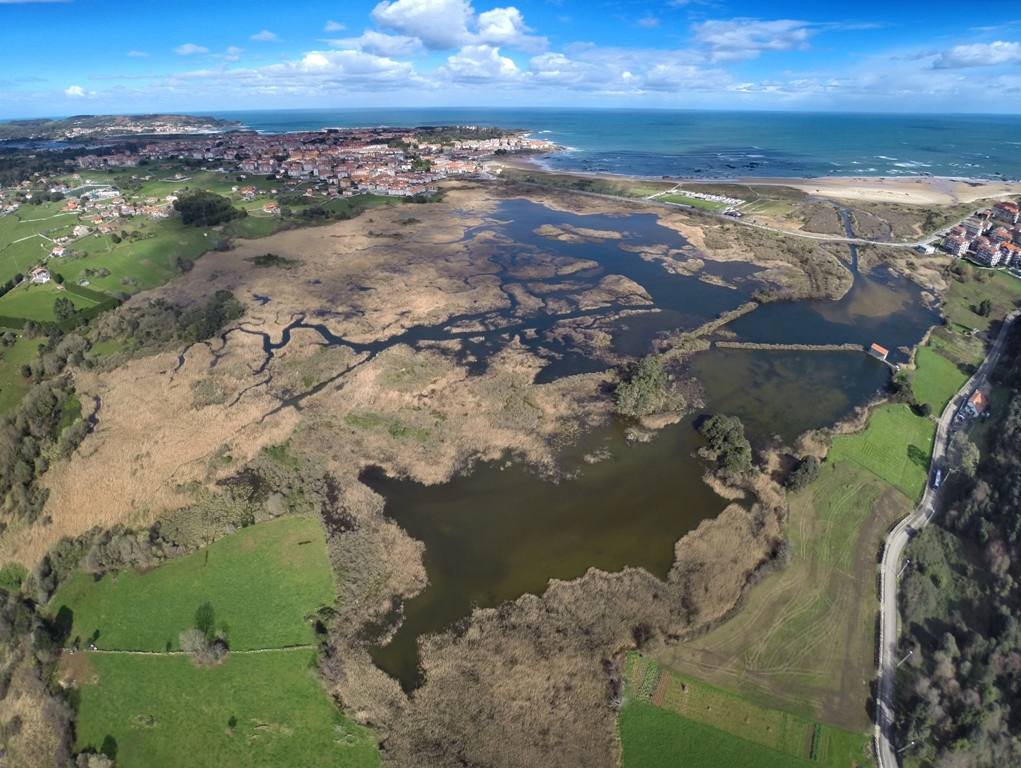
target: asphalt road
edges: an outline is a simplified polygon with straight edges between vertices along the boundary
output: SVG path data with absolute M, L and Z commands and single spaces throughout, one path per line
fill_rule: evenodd
M 931 476 L 918 506 L 892 530 L 887 539 L 881 566 L 879 651 L 875 738 L 878 768 L 898 768 L 898 749 L 903 749 L 908 745 L 895 745 L 892 740 L 894 689 L 896 668 L 900 660 L 897 656 L 898 628 L 898 579 L 903 551 L 911 536 L 929 523 L 934 511 L 939 492 L 931 486 Z M 977 371 L 949 402 L 940 417 L 934 442 L 930 467 L 943 463 L 952 428 L 953 417 L 975 389 L 986 382 L 989 372 L 995 367 L 1007 337 L 1009 326 L 1021 315 L 1021 311 L 1016 311 L 1007 317 L 989 353 Z

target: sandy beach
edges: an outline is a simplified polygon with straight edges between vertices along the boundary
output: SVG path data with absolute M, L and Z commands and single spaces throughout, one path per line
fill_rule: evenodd
M 515 158 L 502 158 L 494 164 L 523 170 L 618 180 L 641 179 L 680 183 L 693 188 L 701 184 L 734 184 L 764 186 L 784 186 L 798 189 L 808 194 L 837 199 L 917 205 L 950 205 L 973 202 L 977 200 L 1021 195 L 1021 182 L 953 177 L 922 176 L 844 177 L 839 176 L 810 178 L 780 177 L 690 178 L 676 178 L 665 176 L 641 177 L 579 171 L 553 171 L 541 164 L 541 155 Z
M 920 205 L 950 205 L 983 199 L 1021 195 L 1021 183 L 991 180 L 965 179 L 941 177 L 828 177 L 811 179 L 777 178 L 744 178 L 732 181 L 749 184 L 785 186 L 796 188 L 813 195 L 852 200 Z

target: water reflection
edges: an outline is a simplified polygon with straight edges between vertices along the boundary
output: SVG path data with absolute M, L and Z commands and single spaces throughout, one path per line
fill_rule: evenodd
M 674 542 L 700 522 L 718 514 L 726 504 L 701 481 L 702 466 L 694 454 L 700 442 L 691 417 L 664 430 L 649 443 L 628 444 L 618 422 L 594 432 L 560 458 L 570 479 L 557 483 L 520 464 L 485 463 L 445 484 L 429 487 L 368 472 L 363 479 L 386 498 L 386 513 L 424 545 L 429 587 L 405 605 L 403 623 L 390 644 L 371 650 L 376 663 L 410 689 L 420 683 L 416 639 L 424 633 L 440 631 L 468 615 L 473 606 L 491 607 L 526 593 L 541 593 L 550 578 L 573 579 L 593 566 L 612 571 L 636 565 L 662 577 L 671 565 Z M 521 199 L 502 202 L 491 225 L 507 244 L 493 261 L 506 267 L 516 249 L 530 248 L 598 263 L 580 277 L 595 280 L 606 274 L 622 274 L 645 288 L 659 312 L 617 318 L 611 325 L 615 349 L 632 355 L 646 354 L 659 332 L 690 329 L 746 301 L 755 287 L 755 266 L 706 262 L 705 272 L 723 278 L 735 287 L 712 285 L 691 276 L 675 274 L 625 248 L 634 245 L 682 248 L 687 244 L 680 235 L 659 225 L 653 215 L 589 216 L 557 212 Z M 862 353 L 714 350 L 694 356 L 689 366 L 705 386 L 709 409 L 738 415 L 746 424 L 749 436 L 760 445 L 776 434 L 788 442 L 805 430 L 832 424 L 875 395 L 889 380 L 889 368 Z M 881 343 L 892 348 L 916 343 L 936 316 L 920 303 L 920 291 L 906 280 L 882 273 L 858 277 L 852 290 L 839 302 L 813 301 L 766 305 L 730 325 L 745 340 L 788 343 Z M 580 352 L 546 346 L 559 357 L 543 371 L 541 381 L 599 367 L 601 363 Z M 583 242 L 555 241 L 534 232 L 544 224 L 623 232 L 621 240 L 591 238 Z M 600 462 L 588 463 L 593 454 L 605 456 Z

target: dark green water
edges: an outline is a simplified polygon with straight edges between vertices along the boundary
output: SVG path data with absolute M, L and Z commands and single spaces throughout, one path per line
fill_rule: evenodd
M 485 463 L 441 486 L 424 486 L 371 471 L 362 478 L 386 499 L 386 513 L 424 545 L 429 587 L 403 605 L 403 620 L 391 642 L 371 650 L 376 663 L 410 691 L 420 683 L 417 637 L 446 629 L 468 616 L 473 607 L 492 607 L 526 593 L 541 594 L 550 578 L 574 579 L 593 566 L 612 572 L 633 565 L 664 577 L 672 562 L 674 543 L 703 520 L 717 515 L 727 503 L 701 482 L 703 467 L 695 453 L 701 441 L 693 426 L 697 414 L 661 431 L 650 443 L 629 444 L 619 422 L 594 431 L 559 456 L 563 479 L 557 483 L 516 462 Z M 659 312 L 612 323 L 614 345 L 621 352 L 644 355 L 660 332 L 690 328 L 745 301 L 755 286 L 755 269 L 742 265 L 707 265 L 738 288 L 724 288 L 668 271 L 620 248 L 620 244 L 686 244 L 678 234 L 660 227 L 652 215 L 584 216 L 556 212 L 530 202 L 515 199 L 501 204 L 493 227 L 513 244 L 491 261 L 512 270 L 517 246 L 599 262 L 586 279 L 595 280 L 606 274 L 622 274 L 645 287 Z M 873 397 L 889 380 L 889 368 L 862 353 L 714 350 L 694 356 L 689 367 L 706 388 L 707 410 L 738 415 L 745 423 L 750 438 L 760 446 L 777 434 L 788 442 L 806 430 L 830 425 Z M 875 338 L 895 344 L 915 344 L 936 317 L 921 305 L 917 289 L 907 281 L 886 275 L 862 279 L 842 302 L 803 302 L 763 307 L 741 318 L 740 335 L 748 340 L 835 342 Z M 621 242 L 563 243 L 536 236 L 533 230 L 545 223 L 621 231 Z M 545 346 L 540 333 L 537 349 L 553 353 L 540 381 L 591 368 L 596 364 L 561 348 Z M 593 465 L 584 458 L 598 451 L 607 457 Z M 550 319 L 525 319 L 541 331 Z M 494 346 L 506 340 L 495 334 Z
M 745 425 L 746 433 L 753 442 L 762 444 L 775 435 L 788 443 L 806 431 L 834 423 L 868 400 L 886 385 L 890 378 L 889 368 L 871 356 L 850 352 L 814 352 L 714 349 L 695 356 L 691 362 L 691 370 L 704 386 L 708 410 L 739 416 Z
M 608 450 L 611 458 L 589 465 L 583 459 L 581 446 L 569 450 L 561 459 L 566 472 L 578 474 L 559 483 L 544 479 L 522 464 L 482 464 L 469 475 L 439 486 L 425 486 L 369 473 L 362 479 L 386 498 L 387 512 L 413 537 L 426 543 L 425 562 L 430 582 L 425 592 L 406 603 L 404 622 L 390 644 L 373 652 L 377 664 L 411 688 L 418 681 L 416 639 L 423 633 L 441 630 L 467 615 L 473 606 L 494 606 L 525 593 L 541 593 L 550 578 L 573 579 L 593 566 L 614 572 L 630 564 L 664 577 L 672 562 L 674 542 L 705 518 L 717 515 L 726 504 L 701 481 L 701 466 L 689 458 L 699 445 L 698 436 L 688 420 L 664 430 L 653 442 L 628 445 L 618 424 L 598 431 L 585 440 L 584 451 Z

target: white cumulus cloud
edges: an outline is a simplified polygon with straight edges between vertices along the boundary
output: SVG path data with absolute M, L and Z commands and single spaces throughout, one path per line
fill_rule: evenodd
M 365 30 L 361 36 L 327 40 L 332 47 L 355 49 L 381 56 L 394 57 L 409 57 L 421 51 L 422 45 L 418 38 L 402 35 L 392 35 L 378 32 L 374 30 Z
M 446 63 L 441 69 L 441 74 L 453 81 L 461 83 L 470 83 L 515 80 L 521 75 L 520 71 L 511 58 L 501 55 L 497 47 L 484 44 L 463 46 L 456 54 L 449 56 Z
M 86 94 L 84 90 L 81 86 L 77 85 L 71 85 L 64 90 L 64 94 L 69 97 L 84 97 Z
M 477 36 L 479 42 L 496 45 L 502 45 L 525 50 L 543 50 L 548 43 L 545 38 L 529 34 L 532 30 L 525 24 L 524 17 L 516 7 L 503 7 L 490 10 L 479 14 L 477 22 L 478 29 Z
M 980 43 L 955 46 L 949 50 L 941 52 L 933 62 L 933 67 L 937 69 L 948 69 L 1021 63 L 1021 42 L 996 41 L 991 43 Z
M 372 17 L 381 27 L 420 39 L 425 46 L 434 50 L 440 50 L 454 48 L 466 41 L 469 35 L 468 26 L 473 16 L 473 10 L 468 0 L 383 0 L 372 10 Z
M 340 32 L 346 30 L 346 25 L 332 20 L 328 20 L 324 26 L 324 32 Z
M 277 40 L 278 38 L 277 34 L 267 29 L 264 29 L 250 36 L 250 40 L 261 42 L 272 42 Z
M 694 38 L 696 42 L 708 48 L 713 61 L 728 61 L 754 58 L 767 51 L 782 51 L 807 48 L 809 39 L 816 31 L 809 22 L 788 19 L 772 20 L 762 20 L 750 18 L 735 18 L 727 20 L 710 20 L 693 25 Z

